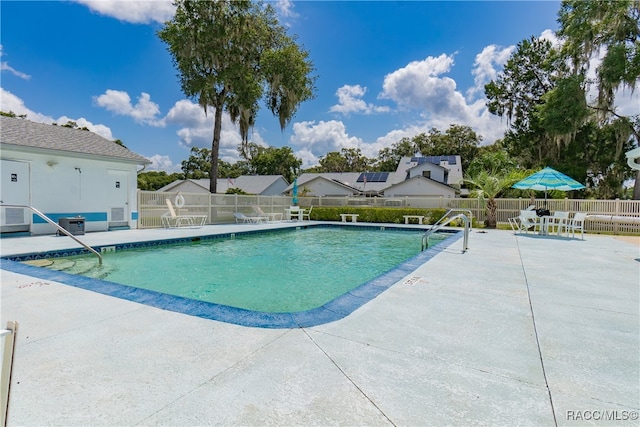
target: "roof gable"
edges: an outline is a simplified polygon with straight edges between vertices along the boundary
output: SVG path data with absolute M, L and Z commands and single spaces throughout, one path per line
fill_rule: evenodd
M 19 118 L 0 116 L 1 131 L 0 136 L 0 143 L 13 146 L 43 150 L 50 150 L 99 157 L 103 157 L 141 164 L 147 164 L 152 163 L 145 158 L 116 143 L 89 131 L 35 122 Z

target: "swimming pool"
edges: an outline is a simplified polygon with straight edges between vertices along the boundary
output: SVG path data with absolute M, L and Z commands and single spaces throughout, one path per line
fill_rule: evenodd
M 86 269 L 83 274 L 103 279 L 80 278 L 63 272 L 49 271 L 53 275 L 63 275 L 65 283 L 171 310 L 250 326 L 273 327 L 295 327 L 323 323 L 345 316 L 399 280 L 428 259 L 430 250 L 420 253 L 421 231 L 378 227 L 321 227 L 315 226 L 249 236 L 242 233 L 198 239 L 187 244 L 150 245 L 153 249 L 136 249 L 104 253 L 104 268 L 95 268 L 95 258 L 75 258 L 55 259 L 54 268 L 75 265 L 70 271 Z

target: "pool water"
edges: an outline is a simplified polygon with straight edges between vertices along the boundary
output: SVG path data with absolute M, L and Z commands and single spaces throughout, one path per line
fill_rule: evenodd
M 95 257 L 85 256 L 54 260 L 50 268 L 177 296 L 255 311 L 278 313 L 303 311 L 318 307 L 392 269 L 420 252 L 422 231 L 413 231 L 388 229 L 312 228 L 298 230 L 235 236 L 235 238 L 206 240 L 189 244 L 156 246 L 152 248 L 136 249 L 105 253 L 103 266 L 96 267 Z

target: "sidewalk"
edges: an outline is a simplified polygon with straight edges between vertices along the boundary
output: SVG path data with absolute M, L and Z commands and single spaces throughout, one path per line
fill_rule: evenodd
M 416 271 L 344 319 L 311 328 L 283 330 L 248 328 L 174 313 L 2 270 L 2 321 L 20 321 L 8 425 L 399 425 L 530 425 L 534 426 L 639 425 L 640 331 L 639 322 L 640 244 L 608 236 L 586 235 L 584 241 L 491 230 L 485 233 L 471 231 L 468 253 L 461 254 L 459 239 Z M 20 245 L 41 245 L 47 239 L 37 237 L 2 243 L 2 256 Z M 120 232 L 88 234 L 88 238 L 104 241 L 130 233 L 133 240 L 145 229 Z

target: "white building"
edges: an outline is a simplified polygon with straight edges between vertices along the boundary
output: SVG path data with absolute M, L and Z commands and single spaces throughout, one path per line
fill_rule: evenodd
M 137 205 L 137 173 L 140 167 L 150 163 L 147 159 L 117 144 L 89 131 L 33 122 L 24 119 L 0 116 L 0 199 L 3 205 L 23 205 L 35 207 L 56 223 L 61 218 L 84 217 L 83 231 L 104 231 L 121 228 L 136 228 L 138 216 Z M 28 209 L 9 207 L 0 207 L 0 229 L 1 233 L 16 232 L 29 232 L 33 234 L 53 234 L 57 229 Z

